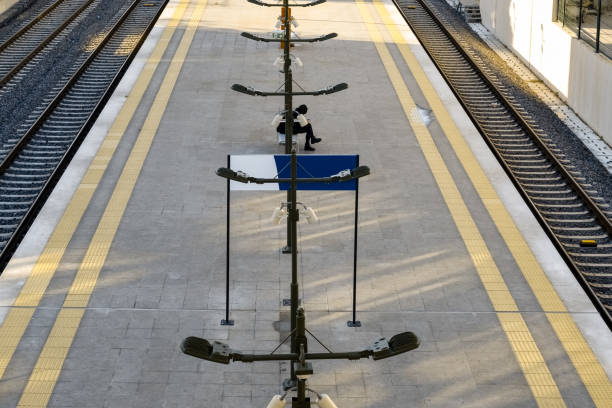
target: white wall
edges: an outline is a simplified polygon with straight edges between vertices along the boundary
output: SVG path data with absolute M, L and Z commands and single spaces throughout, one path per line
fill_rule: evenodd
M 565 99 L 570 107 L 610 145 L 612 144 L 612 62 L 604 56 L 595 53 L 593 48 L 582 41 L 578 40 L 574 34 L 562 28 L 558 23 L 554 22 L 556 0 L 480 0 L 480 5 L 483 24 L 501 41 L 518 55 L 524 62 Z

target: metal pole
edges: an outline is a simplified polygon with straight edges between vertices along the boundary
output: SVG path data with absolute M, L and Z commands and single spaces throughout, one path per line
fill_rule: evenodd
M 297 389 L 297 395 L 295 399 L 292 404 L 292 408 L 310 408 L 310 401 L 306 399 L 306 380 L 298 380 Z
M 288 222 L 291 226 L 291 274 L 292 278 L 291 283 L 291 329 L 292 333 L 291 340 L 291 353 L 298 353 L 297 336 L 297 318 L 299 297 L 298 288 L 297 261 L 297 223 L 299 215 L 297 207 L 297 184 L 296 180 L 297 176 L 297 157 L 294 149 L 291 155 L 291 184 L 289 192 L 289 207 Z M 296 380 L 293 362 L 291 365 L 291 380 Z
M 283 0 L 284 19 L 284 28 L 285 30 L 284 37 L 286 41 L 283 42 L 284 48 L 284 63 L 283 68 L 285 76 L 285 90 L 286 94 L 285 99 L 285 154 L 291 154 L 292 148 L 293 125 L 292 92 L 292 78 L 290 52 L 291 24 L 290 11 L 288 5 L 288 0 Z
M 231 180 L 227 179 L 226 196 L 226 308 L 225 319 L 221 319 L 221 325 L 234 325 L 234 321 L 229 319 L 229 286 L 230 258 L 230 181 Z M 231 169 L 230 160 L 230 155 L 227 155 L 227 167 Z
M 305 363 L 305 355 L 308 351 L 305 323 L 305 314 L 303 308 L 296 309 L 296 323 L 295 338 L 296 348 L 299 352 L 300 363 Z M 297 395 L 292 404 L 292 408 L 310 408 L 310 400 L 306 398 L 306 379 L 297 379 Z M 292 366 L 296 363 L 292 361 Z
M 580 0 L 579 4 L 578 23 L 578 39 L 582 38 L 581 37 L 582 18 L 582 12 L 583 4 L 583 0 Z
M 596 53 L 600 52 L 599 51 L 600 45 L 600 37 L 601 21 L 601 17 L 602 7 L 601 0 L 599 0 L 598 3 L 598 14 L 597 21 L 596 42 Z
M 292 94 L 292 77 L 290 53 L 291 25 L 290 13 L 288 5 L 288 0 L 283 0 L 284 20 L 284 28 L 285 30 L 284 37 L 286 41 L 283 42 L 284 50 L 284 62 L 283 69 L 285 76 L 285 134 L 285 154 L 291 154 L 293 143 L 293 123 Z M 282 253 L 291 253 L 292 242 L 291 241 L 291 223 L 287 221 L 287 240 L 285 248 L 284 247 Z M 290 192 L 287 192 L 287 200 L 289 204 L 291 201 Z
M 562 25 L 564 28 L 565 24 L 566 14 L 566 10 L 567 0 L 563 0 L 563 16 Z
M 359 179 L 356 179 L 355 201 L 355 205 L 354 238 L 354 257 L 353 280 L 353 305 L 352 321 L 346 322 L 349 327 L 361 327 L 361 322 L 356 320 L 356 295 L 357 273 L 357 258 L 358 236 L 358 215 Z M 357 156 L 357 168 L 359 165 L 359 156 Z

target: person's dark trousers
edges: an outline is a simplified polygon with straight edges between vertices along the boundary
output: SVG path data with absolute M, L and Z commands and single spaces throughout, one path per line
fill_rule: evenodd
M 311 140 L 314 136 L 312 127 L 310 123 L 309 122 L 306 126 L 302 126 L 298 123 L 294 123 L 294 128 L 293 133 L 296 134 L 302 133 L 306 133 L 306 137 L 305 146 L 310 146 L 311 142 Z
M 293 134 L 306 133 L 306 139 L 305 146 L 310 146 L 311 140 L 314 136 L 312 127 L 310 123 L 305 126 L 301 126 L 298 122 L 294 122 L 293 130 Z M 285 134 L 285 123 L 280 123 L 276 130 L 280 133 Z

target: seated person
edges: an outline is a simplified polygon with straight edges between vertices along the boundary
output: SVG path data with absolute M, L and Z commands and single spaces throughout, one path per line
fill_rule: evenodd
M 296 108 L 293 112 L 294 123 L 293 124 L 293 130 L 292 134 L 296 135 L 300 133 L 306 133 L 306 140 L 304 150 L 309 151 L 316 151 L 311 145 L 319 142 L 323 139 L 314 137 L 312 126 L 304 115 L 306 114 L 308 109 L 306 105 L 302 104 Z M 284 116 L 276 115 L 272 123 L 274 127 L 277 126 L 276 131 L 282 134 L 285 134 L 285 127 Z

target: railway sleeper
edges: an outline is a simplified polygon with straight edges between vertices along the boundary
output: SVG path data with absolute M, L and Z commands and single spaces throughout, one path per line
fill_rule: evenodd
M 568 188 L 568 187 L 567 183 L 563 182 L 559 183 L 554 183 L 548 182 L 544 180 L 532 180 L 538 183 L 521 183 L 521 185 L 525 188 L 558 188 L 556 189 L 563 188 Z
M 569 195 L 571 196 L 563 197 L 531 197 L 533 201 L 538 201 L 555 202 L 553 201 L 561 202 L 565 202 L 574 201 L 579 202 L 578 197 L 574 195 Z
M 15 170 L 22 171 L 42 173 L 48 173 L 52 172 L 55 167 L 56 162 L 51 163 L 37 162 L 39 163 L 27 164 L 15 164 L 11 167 L 15 169 Z
M 594 292 L 598 295 L 597 296 L 601 298 L 606 300 L 608 299 L 612 299 L 612 294 L 608 293 L 601 293 L 600 289 L 612 289 L 612 285 L 609 283 L 603 282 L 605 283 L 601 283 L 594 281 L 596 282 L 589 282 L 590 286 L 596 289 Z M 606 306 L 610 308 L 610 305 Z
M 80 124 L 83 122 L 82 118 L 84 117 L 86 118 L 91 109 L 88 109 L 88 111 L 84 112 L 80 115 L 64 114 L 59 115 L 54 112 L 53 116 L 45 120 L 44 125 L 51 125 L 55 126 L 57 125 L 62 126 L 66 124 Z
M 23 158 L 26 157 L 29 159 L 47 159 L 50 157 L 59 157 L 63 155 L 66 149 L 59 149 L 55 146 L 45 145 L 39 145 L 37 146 L 29 146 L 20 152 L 19 157 Z
M 16 214 L 20 214 L 28 210 L 30 205 L 30 201 L 26 202 L 24 201 L 12 202 L 8 203 L 5 201 L 0 201 L 0 213 L 9 214 L 15 213 Z
M 557 172 L 553 170 L 549 170 L 551 171 L 519 171 L 513 172 L 517 175 L 521 175 L 526 176 L 524 175 L 538 176 L 549 175 L 553 175 L 557 174 Z
M 0 188 L 12 188 L 10 187 L 18 188 L 38 188 L 36 187 L 44 185 L 44 181 L 34 182 L 35 181 L 30 181 L 14 180 L 2 178 L 0 181 Z
M 2 175 L 0 179 L 2 181 L 6 180 L 10 180 L 26 182 L 31 182 L 29 181 L 38 182 L 42 180 L 40 179 L 42 178 L 31 175 L 13 172 L 12 168 L 8 168 Z
M 53 169 L 57 163 L 57 161 L 62 157 L 58 155 L 59 156 L 47 157 L 37 157 L 31 160 L 41 163 L 49 165 L 48 169 Z M 11 165 L 11 169 L 13 169 L 16 171 L 21 171 L 25 168 L 23 165 L 13 164 L 15 165 Z M 34 171 L 36 169 L 28 167 L 29 172 L 30 171 Z M 45 169 L 40 169 L 43 170 Z
M 18 225 L 17 219 L 13 217 L 0 217 L 0 226 L 4 226 L 2 227 L 9 229 L 7 228 L 15 229 Z
M 12 232 L 11 234 L 0 234 L 0 240 L 3 242 L 0 242 L 0 249 L 3 248 L 11 237 L 12 236 Z
M 567 204 L 552 203 L 544 202 L 534 202 L 535 205 L 540 208 L 540 207 L 545 208 L 561 208 L 565 209 L 574 208 L 583 208 L 583 203 Z
M 534 163 L 534 165 L 538 163 L 547 163 L 547 160 L 543 158 L 539 158 L 521 159 L 509 158 L 505 158 L 505 161 L 511 163 L 511 162 L 515 162 L 521 164 L 530 163 Z
M 492 142 L 497 146 L 501 148 L 527 148 L 536 149 L 536 147 L 529 140 L 525 140 L 521 143 L 517 143 L 512 141 L 512 139 L 506 141 L 506 137 L 496 138 L 491 137 Z
M 63 144 L 70 143 L 75 138 L 71 135 L 49 134 L 43 135 L 37 135 L 36 139 L 38 143 L 53 144 Z
M 14 203 L 33 202 L 34 200 L 38 195 L 39 194 L 21 194 L 9 193 L 11 194 L 6 194 L 2 196 L 2 201 L 6 203 L 10 202 Z
M 527 141 L 532 141 L 526 137 L 525 133 L 522 129 L 518 128 L 509 129 L 507 128 L 495 128 L 487 132 L 490 137 L 498 137 L 508 139 L 512 137 Z
M 589 278 L 588 281 L 590 285 L 595 285 L 599 284 L 601 288 L 608 288 L 612 289 L 612 285 L 607 278 L 612 278 L 612 273 L 605 273 L 612 269 L 612 263 L 604 262 L 600 263 L 590 262 L 574 262 L 583 268 L 588 268 L 591 270 L 580 270 L 581 274 Z M 602 281 L 598 281 L 601 279 Z
M 581 249 L 580 245 L 579 243 L 569 242 L 571 243 L 566 242 L 562 242 L 562 245 L 565 247 L 570 248 Z M 598 248 L 612 248 L 612 243 L 605 242 L 601 243 L 598 242 Z
M 572 256 L 586 258 L 603 258 L 607 260 L 612 258 L 612 252 L 604 253 L 585 253 L 567 252 Z
M 557 234 L 556 236 L 561 239 L 565 239 L 579 241 L 584 239 L 597 240 L 606 240 L 609 238 L 607 234 L 601 234 L 597 235 L 591 234 L 571 235 L 561 234 Z
M 25 167 L 29 166 L 38 167 L 47 166 L 50 165 L 46 163 L 41 161 L 36 161 L 26 160 L 26 161 L 19 159 L 17 159 L 12 163 L 16 166 L 25 166 Z
M 4 224 L 0 223 L 0 234 L 4 235 L 5 234 L 10 234 L 16 229 L 18 224 L 13 223 L 11 224 Z
M 573 224 L 570 226 L 564 225 L 566 226 L 560 225 L 549 225 L 551 229 L 564 232 L 586 232 L 599 231 L 603 231 L 600 225 L 593 225 L 592 223 L 588 223 L 587 222 L 588 226 L 577 226 Z M 557 221 L 553 224 L 562 224 L 562 221 Z
M 28 174 L 34 177 L 42 178 L 45 177 L 49 177 L 52 172 L 50 171 L 38 171 L 35 169 L 18 168 L 14 170 L 16 170 L 25 173 L 23 174 Z
M 23 182 L 7 183 L 5 179 L 0 182 L 0 189 L 4 190 L 5 189 L 9 190 L 22 191 L 27 191 L 29 190 L 34 191 L 39 191 L 45 184 L 46 180 L 35 182 Z
M 567 189 L 559 191 L 558 189 L 554 190 L 537 190 L 525 189 L 526 192 L 530 194 L 539 195 L 565 195 L 570 194 L 573 192 L 569 189 Z
M 532 153 L 528 154 L 519 154 L 507 155 L 513 158 L 515 157 L 520 158 L 526 158 L 527 160 L 535 158 L 541 158 L 545 157 L 540 153 L 536 153 L 534 154 Z
M 87 82 L 76 84 L 71 90 L 71 92 L 88 93 L 92 93 L 101 94 L 106 88 L 109 82 L 95 82 L 85 81 Z
M 589 226 L 597 225 L 596 219 L 589 214 L 583 215 L 573 215 L 575 214 L 567 215 L 559 215 L 556 214 L 552 215 L 542 216 L 548 222 L 558 224 L 569 224 L 576 225 L 585 224 Z
M 496 128 L 501 127 L 506 128 L 510 126 L 514 126 L 516 122 L 500 119 L 496 119 L 484 117 L 485 118 L 477 118 L 478 121 L 481 122 L 483 127 L 492 128 Z
M 40 190 L 40 185 L 35 188 L 12 187 L 1 186 L 0 187 L 0 194 L 9 194 L 22 193 L 26 195 L 37 196 Z
M 93 97 L 89 95 L 72 95 L 68 94 L 70 95 L 66 95 L 62 102 L 63 106 L 72 106 L 77 105 L 92 104 L 96 102 L 99 98 L 96 96 Z
M 49 133 L 45 132 L 41 132 L 37 133 L 28 144 L 29 147 L 49 148 L 54 146 L 68 144 L 73 141 L 75 136 L 78 132 L 67 132 L 61 133 L 57 132 Z
M 534 153 L 538 151 L 537 149 L 533 148 L 524 148 L 522 149 L 516 148 L 500 147 L 499 150 L 500 150 L 502 154 L 506 154 L 514 156 L 518 153 L 523 153 L 527 152 L 530 153 Z
M 525 161 L 521 163 L 523 164 L 509 164 L 510 168 L 513 169 L 536 169 L 543 170 L 550 169 L 552 165 L 548 164 L 540 165 L 542 164 L 536 164 L 530 165 L 528 161 Z
M 500 117 L 507 117 L 507 112 L 501 109 L 491 109 L 489 106 L 488 108 L 472 107 L 471 109 L 472 117 L 473 115 L 478 122 L 487 121 L 491 118 L 494 118 L 500 121 Z
M 538 178 L 520 176 L 516 176 L 516 177 L 521 183 L 522 184 L 526 184 L 525 181 L 532 182 L 540 182 L 544 183 L 549 182 L 555 182 L 562 181 L 561 177 L 559 176 L 554 177 Z
M 522 133 L 522 128 L 519 127 L 516 123 L 508 122 L 498 122 L 482 121 L 484 122 L 480 125 L 484 128 L 487 129 L 493 129 L 497 130 L 498 129 L 506 131 L 512 130 L 521 131 Z M 523 138 L 527 138 L 526 136 Z

